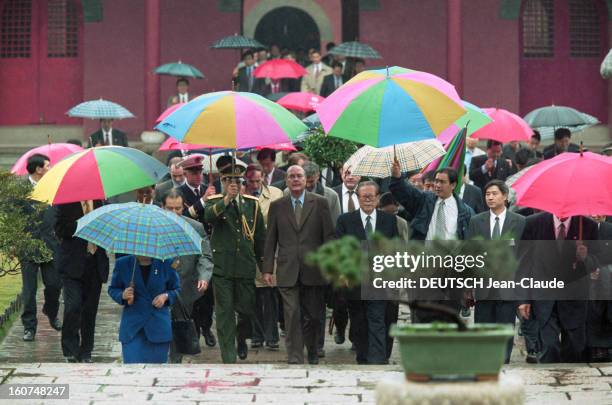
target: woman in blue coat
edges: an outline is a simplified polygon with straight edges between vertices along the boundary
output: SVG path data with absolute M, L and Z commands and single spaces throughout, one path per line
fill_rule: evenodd
M 172 338 L 170 307 L 175 301 L 180 289 L 180 284 L 178 274 L 172 266 L 172 260 L 163 261 L 146 257 L 129 255 L 119 258 L 116 262 L 108 292 L 112 299 L 119 304 L 124 306 L 120 323 L 119 338 L 122 344 L 123 363 L 167 363 L 169 348 Z M 133 276 L 134 288 L 129 287 Z

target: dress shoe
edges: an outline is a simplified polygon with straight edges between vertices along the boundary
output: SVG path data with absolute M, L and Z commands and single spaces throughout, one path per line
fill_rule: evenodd
M 317 356 L 320 358 L 324 358 L 325 356 L 325 350 L 323 348 L 319 348 L 317 351 Z
M 72 356 L 66 356 L 65 358 L 67 363 L 78 363 L 79 361 L 76 357 Z
M 23 337 L 23 341 L 34 341 L 35 337 L 35 335 L 34 331 L 30 330 L 25 330 L 24 333 Z
M 208 330 L 203 330 L 203 334 L 206 346 L 210 347 L 214 347 L 216 344 L 216 339 L 214 335 L 210 329 L 206 329 Z
M 538 362 L 538 353 L 536 352 L 528 352 L 528 353 L 526 357 L 526 362 L 530 364 L 537 364 Z
M 58 318 L 54 318 L 54 319 L 49 318 L 49 323 L 52 328 L 57 331 L 61 331 L 62 327 L 62 323 L 61 322 Z
M 237 344 L 237 352 L 238 356 L 241 360 L 245 360 L 247 358 L 248 354 L 248 348 L 247 344 L 245 340 L 239 340 Z
M 308 355 L 308 363 L 312 365 L 316 365 L 319 364 L 319 358 L 318 353 L 314 352 L 314 353 L 309 352 Z
M 82 357 L 80 360 L 80 362 L 85 363 L 93 363 L 93 362 L 92 358 L 88 356 L 89 357 Z
M 262 344 L 264 343 L 256 341 L 252 341 L 251 344 L 251 349 L 255 349 L 260 348 L 264 345 Z
M 270 350 L 279 350 L 279 343 L 277 342 L 266 342 L 266 348 Z
M 344 331 L 337 331 L 334 337 L 334 340 L 336 344 L 340 345 L 344 343 L 345 341 L 345 335 Z

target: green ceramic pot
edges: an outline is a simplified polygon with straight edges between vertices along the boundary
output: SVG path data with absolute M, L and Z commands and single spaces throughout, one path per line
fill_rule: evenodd
M 499 324 L 476 324 L 468 327 L 468 331 L 458 332 L 456 324 L 434 323 L 432 324 L 412 324 L 393 327 L 390 334 L 399 340 L 402 364 L 405 372 L 409 379 L 418 379 L 425 377 L 430 379 L 455 380 L 493 378 L 498 375 L 504 363 L 507 340 L 513 337 L 514 331 L 511 325 Z

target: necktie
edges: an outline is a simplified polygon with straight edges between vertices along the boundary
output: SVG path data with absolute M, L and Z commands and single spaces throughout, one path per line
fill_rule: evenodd
M 335 77 L 335 88 L 338 89 L 336 88 L 340 87 L 341 83 L 340 85 L 340 79 L 337 77 Z
M 444 200 L 440 200 L 436 217 L 435 232 L 434 237 L 441 239 L 445 239 L 446 235 L 446 222 L 444 208 L 445 208 L 445 204 Z
M 300 224 L 302 212 L 302 204 L 300 200 L 295 200 L 295 205 L 294 209 L 296 221 L 299 227 Z
M 565 225 L 564 223 L 561 223 L 558 228 L 558 233 L 556 238 L 557 242 L 557 246 L 558 250 L 561 250 L 564 242 L 566 238 Z
M 318 65 L 315 65 L 314 69 L 315 75 L 315 77 L 318 77 L 319 73 L 320 70 Z
M 500 227 L 499 218 L 497 215 L 495 218 L 495 226 L 494 224 L 492 239 L 494 240 L 498 240 L 501 238 Z
M 247 69 L 248 79 L 249 87 L 249 91 L 251 91 L 253 87 L 253 81 L 254 81 L 252 73 L 252 66 L 249 66 Z
M 199 187 L 196 187 L 194 190 L 194 192 L 197 198 L 201 197 L 200 196 Z
M 349 194 L 348 203 L 348 211 L 349 213 L 355 211 L 355 206 L 353 198 L 354 191 L 350 191 L 349 189 L 348 194 Z
M 366 218 L 366 223 L 365 227 L 366 239 L 369 240 L 370 240 L 373 232 L 373 229 L 371 221 L 371 216 L 368 215 Z
M 110 132 L 105 132 L 104 141 L 104 145 L 110 145 L 111 143 L 111 136 Z

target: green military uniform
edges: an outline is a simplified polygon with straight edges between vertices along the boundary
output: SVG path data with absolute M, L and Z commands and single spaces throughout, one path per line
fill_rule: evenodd
M 264 221 L 257 198 L 245 195 L 239 195 L 226 207 L 223 194 L 216 194 L 208 199 L 204 212 L 205 222 L 213 226 L 210 240 L 214 264 L 212 285 L 214 290 L 217 334 L 224 363 L 235 363 L 237 354 L 236 347 L 236 338 L 243 340 L 251 336 L 251 322 L 254 317 L 255 299 L 255 284 L 256 266 L 262 262 L 265 239 L 265 228 Z M 236 324 L 235 313 L 238 312 L 238 324 Z

